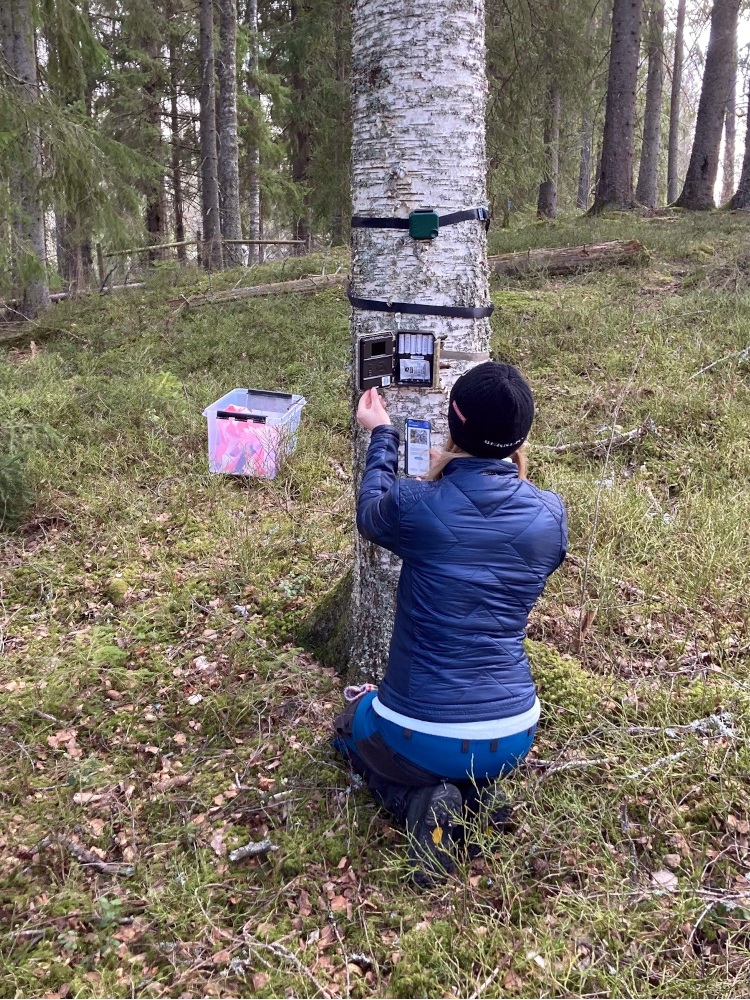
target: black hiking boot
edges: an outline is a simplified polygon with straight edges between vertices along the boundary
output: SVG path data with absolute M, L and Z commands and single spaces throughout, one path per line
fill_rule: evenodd
M 479 857 L 482 852 L 482 847 L 478 841 L 493 833 L 502 833 L 510 827 L 512 818 L 512 805 L 506 794 L 502 791 L 496 782 L 481 788 L 472 785 L 464 795 L 464 824 L 458 833 L 457 840 L 467 852 L 470 860 Z
M 494 830 L 500 832 L 504 831 L 510 823 L 512 815 L 512 805 L 509 799 L 496 783 L 480 789 L 477 802 L 474 811 L 478 820 L 479 828 L 483 831 L 489 831 Z
M 406 819 L 407 834 L 409 838 L 408 858 L 412 866 L 412 880 L 417 887 L 429 887 L 440 882 L 455 869 L 455 860 L 452 853 L 452 833 L 455 826 L 460 825 L 463 802 L 459 789 L 450 783 L 422 788 L 415 792 L 409 806 Z

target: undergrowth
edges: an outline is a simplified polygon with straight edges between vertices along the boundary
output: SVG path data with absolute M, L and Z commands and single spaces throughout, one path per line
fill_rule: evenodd
M 294 644 L 299 628 L 349 567 L 352 524 L 348 425 L 348 307 L 342 290 L 191 308 L 169 303 L 208 287 L 207 277 L 162 266 L 144 289 L 56 305 L 34 330 L 35 347 L 7 350 L 0 364 L 3 427 L 54 427 L 54 437 L 23 446 L 23 504 L 1 543 L 0 972 L 2 996 L 350 996 L 355 997 L 746 996 L 749 964 L 748 573 L 745 529 L 750 513 L 747 241 L 744 218 L 714 214 L 567 221 L 494 234 L 494 252 L 636 236 L 650 252 L 647 265 L 551 281 L 541 273 L 494 287 L 493 354 L 523 367 L 539 404 L 530 452 L 532 479 L 565 495 L 570 515 L 571 558 L 551 582 L 530 623 L 529 651 L 545 708 L 533 759 L 507 782 L 514 804 L 513 830 L 500 836 L 476 832 L 483 850 L 443 886 L 419 895 L 407 887 L 402 836 L 355 783 L 329 745 L 330 723 L 342 700 L 339 678 Z M 239 385 L 299 392 L 306 396 L 298 450 L 275 481 L 240 482 L 207 475 L 204 406 Z M 345 259 L 320 257 L 213 277 L 214 288 L 346 267 Z M 258 858 L 230 862 L 231 850 L 267 836 L 276 849 Z

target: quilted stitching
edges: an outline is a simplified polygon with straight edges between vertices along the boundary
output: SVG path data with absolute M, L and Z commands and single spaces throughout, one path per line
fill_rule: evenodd
M 523 711 L 533 704 L 535 691 L 523 645 L 528 613 L 543 589 L 548 575 L 559 565 L 566 542 L 564 509 L 558 495 L 542 491 L 493 462 L 495 474 L 487 475 L 488 463 L 473 459 L 456 459 L 438 484 L 396 479 L 396 435 L 372 436 L 383 445 L 371 449 L 374 476 L 370 476 L 370 454 L 366 474 L 368 503 L 377 505 L 377 517 L 359 507 L 372 539 L 393 548 L 404 560 L 397 618 L 388 670 L 380 689 L 381 702 L 395 711 L 433 721 L 456 719 L 457 706 L 464 721 L 497 719 Z M 379 489 L 387 491 L 398 504 L 371 499 Z M 384 522 L 383 511 L 391 510 L 398 519 L 398 526 Z

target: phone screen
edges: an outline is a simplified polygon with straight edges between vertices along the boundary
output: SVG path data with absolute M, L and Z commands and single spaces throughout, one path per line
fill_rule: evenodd
M 407 476 L 418 477 L 428 474 L 430 462 L 430 436 L 431 426 L 429 421 L 407 419 L 405 423 L 405 469 Z

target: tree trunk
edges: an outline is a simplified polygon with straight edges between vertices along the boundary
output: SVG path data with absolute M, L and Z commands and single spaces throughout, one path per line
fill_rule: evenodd
M 311 234 L 311 225 L 309 215 L 307 188 L 309 179 L 312 142 L 309 123 L 303 112 L 308 87 L 302 69 L 301 54 L 297 52 L 293 58 L 293 66 L 289 79 L 292 101 L 294 105 L 289 130 L 289 140 L 292 180 L 299 190 L 300 208 L 292 223 L 293 238 L 308 244 Z M 305 14 L 306 0 L 290 0 L 290 16 L 293 23 Z M 301 247 L 296 250 L 296 254 L 303 254 L 307 247 Z
M 236 0 L 218 0 L 220 17 L 220 48 L 217 70 L 219 90 L 218 162 L 221 214 L 221 233 L 224 240 L 242 240 L 242 232 L 239 189 L 239 158 L 237 112 L 237 17 Z M 237 246 L 226 246 L 224 252 L 225 263 L 242 264 L 244 259 L 244 249 Z
M 293 223 L 293 238 L 302 241 L 307 245 L 311 235 L 309 212 L 307 205 L 308 199 L 306 190 L 308 181 L 311 152 L 311 137 L 308 122 L 298 117 L 292 125 L 291 142 L 292 178 L 300 190 L 301 208 Z M 292 90 L 297 85 L 304 86 L 303 81 L 295 76 L 292 83 Z M 305 253 L 305 247 L 301 247 L 296 250 L 297 255 Z
M 559 162 L 559 149 L 561 106 L 561 98 L 559 86 L 554 81 L 550 86 L 547 93 L 547 110 L 544 131 L 544 141 L 545 165 L 544 176 L 539 188 L 537 210 L 538 218 L 555 219 L 557 213 Z
M 580 149 L 579 172 L 576 203 L 577 209 L 588 209 L 591 185 L 591 165 L 593 141 L 593 80 L 590 79 L 585 89 L 582 104 L 582 117 L 580 131 Z M 587 44 L 591 47 L 596 31 L 596 18 L 593 13 L 589 18 L 586 32 Z
M 347 134 L 351 124 L 348 111 L 343 113 L 337 130 L 340 134 L 339 140 L 334 144 L 333 157 L 333 176 L 339 179 L 336 185 L 336 194 L 331 217 L 331 241 L 333 246 L 342 246 L 348 241 L 351 209 L 350 139 Z M 351 16 L 349 4 L 337 3 L 334 33 L 335 79 L 343 94 L 348 92 L 351 73 Z
M 724 132 L 724 150 L 720 204 L 725 204 L 732 198 L 735 188 L 736 123 L 737 56 L 737 38 L 735 33 L 732 60 L 729 92 L 726 109 Z
M 686 0 L 678 0 L 677 18 L 676 23 L 670 109 L 668 157 L 667 175 L 668 180 L 667 203 L 671 205 L 676 201 L 679 191 L 679 147 L 680 113 L 682 81 L 684 57 L 684 31 L 686 11 Z
M 576 208 L 584 210 L 588 208 L 591 185 L 591 167 L 593 136 L 593 126 L 590 109 L 584 109 L 580 132 L 580 152 L 579 173 L 576 203 Z
M 13 265 L 15 279 L 20 289 L 21 313 L 31 320 L 50 305 L 46 264 L 44 211 L 40 189 L 42 177 L 42 153 L 39 129 L 28 123 L 20 131 L 12 153 L 14 157 L 9 170 L 9 192 L 12 209 Z M 4 0 L 0 5 L 0 44 L 2 56 L 11 75 L 5 85 L 13 88 L 20 101 L 30 106 L 39 101 L 35 39 L 32 10 L 29 0 Z
M 158 181 L 150 190 L 146 205 L 145 218 L 146 229 L 153 243 L 157 245 L 167 241 L 167 222 L 166 199 L 163 182 Z M 149 260 L 153 261 L 163 257 L 163 252 L 158 250 L 149 252 Z
M 143 88 L 146 118 L 148 125 L 149 152 L 155 162 L 161 164 L 163 157 L 161 102 L 161 83 L 159 65 L 159 42 L 155 34 L 151 33 L 141 41 L 144 54 L 141 67 L 145 80 Z M 168 233 L 166 195 L 164 181 L 164 173 L 160 172 L 159 176 L 148 180 L 146 191 L 145 224 L 151 243 L 158 244 L 166 242 Z M 150 261 L 161 259 L 164 254 L 160 251 L 154 251 L 148 254 Z
M 180 134 L 178 73 L 176 43 L 174 36 L 170 33 L 169 44 L 170 101 L 170 130 L 173 212 L 175 241 L 181 244 L 185 239 L 184 208 L 182 177 L 181 143 Z M 183 246 L 178 246 L 177 251 L 178 260 L 183 264 L 187 262 L 187 248 Z
M 215 100 L 213 29 L 213 0 L 200 0 L 200 65 L 201 77 L 200 100 L 200 135 L 203 241 L 203 260 L 207 270 L 223 269 L 223 251 L 221 239 L 219 194 L 217 160 L 217 149 Z
M 261 230 L 261 196 L 260 173 L 260 155 L 259 144 L 256 138 L 248 154 L 250 164 L 247 207 L 248 211 L 248 239 L 262 239 Z M 248 0 L 246 11 L 246 24 L 248 39 L 248 69 L 247 92 L 260 105 L 259 71 L 258 0 Z M 248 254 L 248 263 L 252 264 L 263 261 L 263 248 L 259 246 L 250 246 Z
M 607 49 L 606 58 L 603 62 L 602 70 L 608 74 L 611 53 L 612 17 L 612 8 L 613 0 L 605 0 L 599 5 L 600 11 L 600 29 L 601 37 L 605 40 Z M 595 190 L 598 188 L 601 171 L 602 161 L 603 129 L 598 129 L 596 125 L 592 120 L 592 153 L 596 149 L 594 158 L 595 172 L 593 179 L 593 186 Z M 592 13 L 592 20 L 596 15 Z M 606 89 L 604 95 L 606 100 Z
M 718 171 L 721 138 L 730 84 L 732 57 L 735 44 L 740 0 L 715 0 L 711 16 L 711 27 L 691 157 L 682 192 L 674 205 L 693 210 L 705 210 L 715 207 L 714 188 Z
M 658 199 L 658 180 L 662 114 L 662 97 L 664 74 L 663 42 L 665 13 L 664 8 L 664 0 L 652 0 L 649 21 L 648 54 L 648 71 L 642 147 L 638 180 L 636 188 L 636 200 L 641 204 L 650 208 L 656 207 Z
M 592 213 L 608 207 L 630 209 L 634 206 L 633 187 L 633 150 L 638 68 L 643 0 L 615 0 L 612 18 L 612 35 L 600 174 Z
M 440 214 L 486 205 L 485 99 L 486 95 L 483 0 L 433 0 L 429 5 L 409 0 L 396 6 L 389 0 L 356 0 L 353 13 L 353 213 L 359 215 L 402 219 L 415 209 L 430 207 Z M 356 297 L 430 304 L 485 306 L 489 301 L 485 228 L 479 221 L 469 221 L 444 227 L 433 241 L 417 241 L 397 230 L 356 228 L 352 232 L 352 287 Z M 393 618 L 399 564 L 390 554 L 357 536 L 348 629 L 349 676 L 358 679 L 379 678 L 386 663 Z M 383 391 L 394 423 L 401 430 L 405 416 L 431 419 L 436 447 L 446 436 L 446 394 L 467 362 L 448 361 L 441 369 L 441 386 L 438 390 L 390 388 Z M 487 352 L 490 329 L 488 319 L 450 319 L 417 315 L 401 325 L 406 329 L 433 332 L 452 351 Z M 380 313 L 353 309 L 352 334 L 355 347 L 361 337 L 397 328 L 392 318 Z M 354 442 L 354 483 L 360 483 L 370 435 L 355 425 Z M 412 46 L 402 44 L 401 39 L 419 39 L 419 59 Z
M 70 212 L 55 212 L 55 231 L 58 271 L 68 288 L 69 293 L 74 296 L 85 288 L 91 272 L 90 245 L 86 241 L 82 242 L 79 221 L 76 211 Z
M 736 210 L 750 210 L 750 127 L 746 127 L 745 142 L 743 162 L 739 181 L 737 189 L 727 207 Z M 750 108 L 750 74 L 748 74 L 748 105 Z

